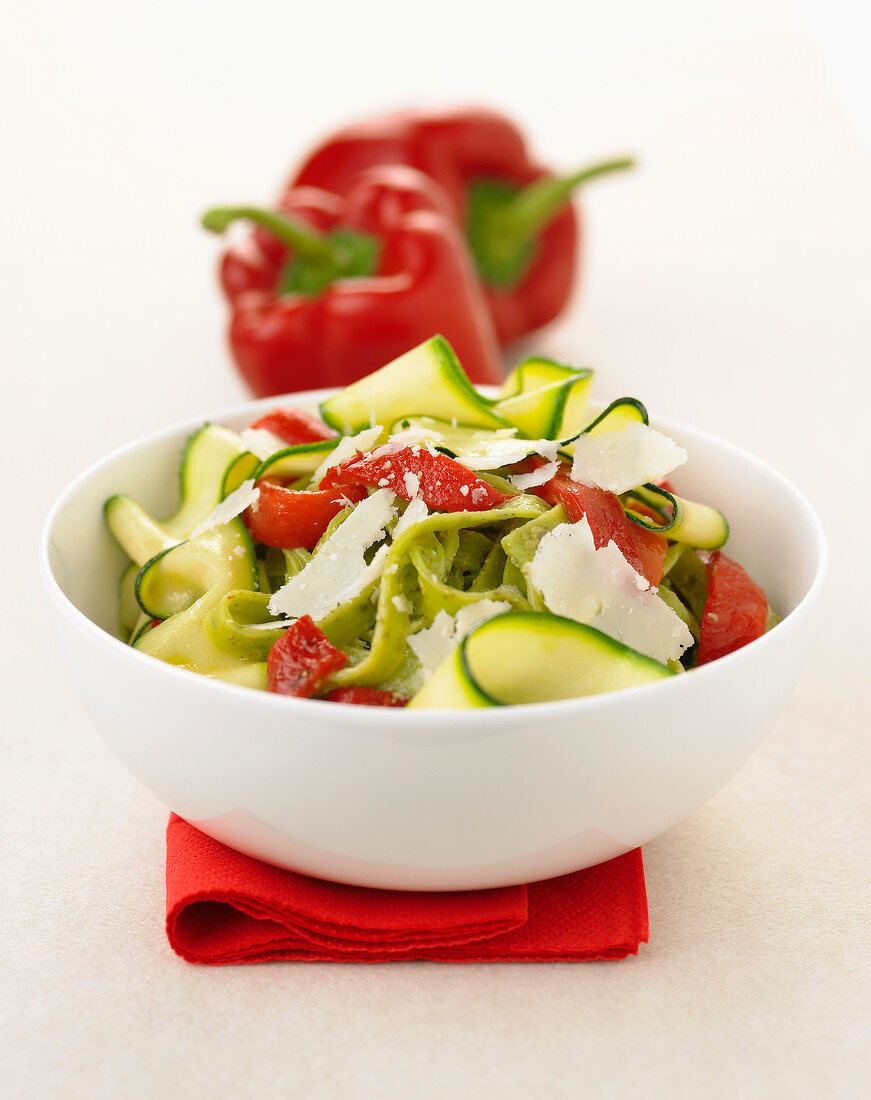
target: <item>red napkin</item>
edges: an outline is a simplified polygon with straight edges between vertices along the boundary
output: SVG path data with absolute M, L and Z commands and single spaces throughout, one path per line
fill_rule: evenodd
M 331 883 L 273 867 L 223 846 L 173 814 L 167 828 L 167 933 L 173 949 L 187 961 L 212 965 L 273 960 L 377 962 L 418 959 L 447 962 L 576 961 L 623 958 L 648 939 L 647 903 L 641 854 L 639 849 L 587 870 L 527 885 L 480 891 L 430 893 L 377 890 Z

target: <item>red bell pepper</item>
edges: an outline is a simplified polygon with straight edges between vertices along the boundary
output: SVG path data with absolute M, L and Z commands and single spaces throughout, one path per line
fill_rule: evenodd
M 276 408 L 257 420 L 251 427 L 255 429 L 268 430 L 288 444 L 293 445 L 328 440 L 336 437 L 336 433 L 316 417 L 300 409 L 288 406 Z
M 530 490 L 552 505 L 562 504 L 572 522 L 576 522 L 583 517 L 587 518 L 597 549 L 613 540 L 625 558 L 636 571 L 645 577 L 652 586 L 658 586 L 662 579 L 665 555 L 667 550 L 667 539 L 634 523 L 628 519 L 617 496 L 607 491 L 582 485 L 563 475 L 558 475 L 549 481 Z
M 273 547 L 290 549 L 301 548 L 312 550 L 324 533 L 331 520 L 349 503 L 357 503 L 367 495 L 364 487 L 344 481 L 322 491 L 293 490 L 266 480 L 260 480 L 257 485 L 260 497 L 243 514 L 243 519 L 254 541 Z
M 298 618 L 271 647 L 267 660 L 267 683 L 269 691 L 300 697 L 310 697 L 319 691 L 325 679 L 332 673 L 343 667 L 347 661 L 347 655 L 334 647 L 308 615 Z
M 322 697 L 327 701 L 339 703 L 359 705 L 395 707 L 405 707 L 410 699 L 399 696 L 394 693 L 373 688 L 361 687 L 346 687 L 331 690 Z
M 628 157 L 592 165 L 566 177 L 554 177 L 531 157 L 522 131 L 509 119 L 488 109 L 466 108 L 443 112 L 401 112 L 350 126 L 332 135 L 305 160 L 288 186 L 314 186 L 345 195 L 358 172 L 379 164 L 406 164 L 427 174 L 444 189 L 452 205 L 454 216 L 467 235 L 499 340 L 505 345 L 553 320 L 567 305 L 575 279 L 581 228 L 569 198 L 574 188 L 593 177 L 633 166 Z
M 710 557 L 707 564 L 707 594 L 700 626 L 700 635 L 696 664 L 701 665 L 726 655 L 764 634 L 769 605 L 765 593 L 749 576 L 742 567 L 717 550 Z
M 322 488 L 350 481 L 389 489 L 407 501 L 418 495 L 430 509 L 444 512 L 483 511 L 500 506 L 509 498 L 457 461 L 441 453 L 432 453 L 422 446 L 399 447 L 388 443 L 368 454 L 358 456 L 328 471 L 321 483 Z
M 245 245 L 225 252 L 221 265 L 221 280 L 232 309 L 229 339 L 236 365 L 258 396 L 321 386 L 345 386 L 376 369 L 440 331 L 453 346 L 468 375 L 477 383 L 499 383 L 502 373 L 497 340 L 471 260 L 442 191 L 424 175 L 404 166 L 384 166 L 367 171 L 348 183 L 343 197 L 310 187 L 290 189 L 281 198 L 277 213 L 249 207 L 213 209 L 202 217 L 204 227 L 222 233 L 233 220 L 247 219 L 259 227 Z

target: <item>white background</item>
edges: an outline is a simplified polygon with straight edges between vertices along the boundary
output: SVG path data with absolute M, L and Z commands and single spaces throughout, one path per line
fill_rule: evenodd
M 869 967 L 868 491 L 871 258 L 868 82 L 853 6 L 779 2 L 587 4 L 306 4 L 180 0 L 138 4 L 89 1 L 4 5 L 0 86 L 4 114 L 0 272 L 4 383 L 4 712 L 2 754 L 1 1090 L 15 1097 L 362 1096 L 854 1096 L 868 1079 Z M 798 482 L 818 508 L 831 540 L 832 566 L 816 647 L 796 694 L 757 756 L 713 802 L 645 849 L 652 931 L 638 958 L 615 964 L 474 967 L 281 965 L 204 970 L 172 955 L 162 932 L 164 810 L 111 758 L 77 706 L 52 647 L 35 563 L 38 530 L 51 502 L 73 475 L 114 447 L 165 424 L 245 396 L 223 347 L 224 310 L 212 277 L 217 244 L 196 228 L 197 213 L 212 202 L 268 199 L 306 145 L 336 123 L 390 106 L 465 102 L 500 106 L 522 120 L 542 158 L 564 169 L 611 152 L 636 151 L 644 165 L 636 174 L 596 185 L 583 200 L 588 227 L 584 285 L 568 315 L 530 346 L 596 368 L 600 396 L 636 393 L 655 414 L 687 420 L 749 448 Z

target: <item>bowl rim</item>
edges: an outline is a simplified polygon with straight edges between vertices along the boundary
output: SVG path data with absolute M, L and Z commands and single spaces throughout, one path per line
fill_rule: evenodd
M 184 418 L 154 432 L 147 433 L 96 460 L 71 481 L 54 502 L 41 529 L 38 561 L 47 593 L 60 611 L 93 636 L 98 645 L 109 645 L 120 660 L 132 660 L 155 676 L 181 677 L 179 688 L 224 694 L 255 707 L 277 708 L 287 714 L 286 707 L 302 708 L 299 716 L 324 717 L 325 700 L 288 697 L 218 680 L 148 657 L 96 624 L 71 601 L 55 578 L 48 552 L 56 520 L 69 501 L 97 472 L 144 446 L 192 429 L 206 422 L 219 422 L 288 400 L 320 402 L 340 387 L 291 392 L 237 403 L 201 415 Z M 763 653 L 788 631 L 794 631 L 816 604 L 825 582 L 829 559 L 828 544 L 820 519 L 805 495 L 777 469 L 749 451 L 703 429 L 657 416 L 653 422 L 664 431 L 687 432 L 756 466 L 788 491 L 812 533 L 816 568 L 811 583 L 798 603 L 774 628 L 746 646 L 699 668 L 690 670 L 693 683 L 701 676 L 723 675 L 724 670 Z M 677 685 L 686 681 L 686 675 L 677 675 L 660 681 L 600 694 L 560 700 L 469 709 L 461 712 L 445 708 L 416 709 L 410 713 L 403 708 L 377 708 L 376 716 L 391 727 L 391 733 L 443 727 L 446 715 L 465 715 L 486 730 L 519 714 L 525 722 L 577 713 L 579 717 L 603 709 L 643 700 L 651 693 L 681 691 Z M 332 704 L 341 707 L 343 722 L 370 728 L 374 708 Z M 495 387 L 478 387 L 484 392 Z

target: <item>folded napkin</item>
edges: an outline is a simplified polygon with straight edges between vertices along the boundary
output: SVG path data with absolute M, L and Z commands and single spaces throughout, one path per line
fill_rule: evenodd
M 641 852 L 636 850 L 587 870 L 528 885 L 477 891 L 426 893 L 368 889 L 327 882 L 271 866 L 229 849 L 172 814 L 167 831 L 167 934 L 174 951 L 190 962 L 215 965 L 270 960 L 372 962 L 419 959 L 448 962 L 571 961 L 623 958 L 648 939 L 648 916 Z

